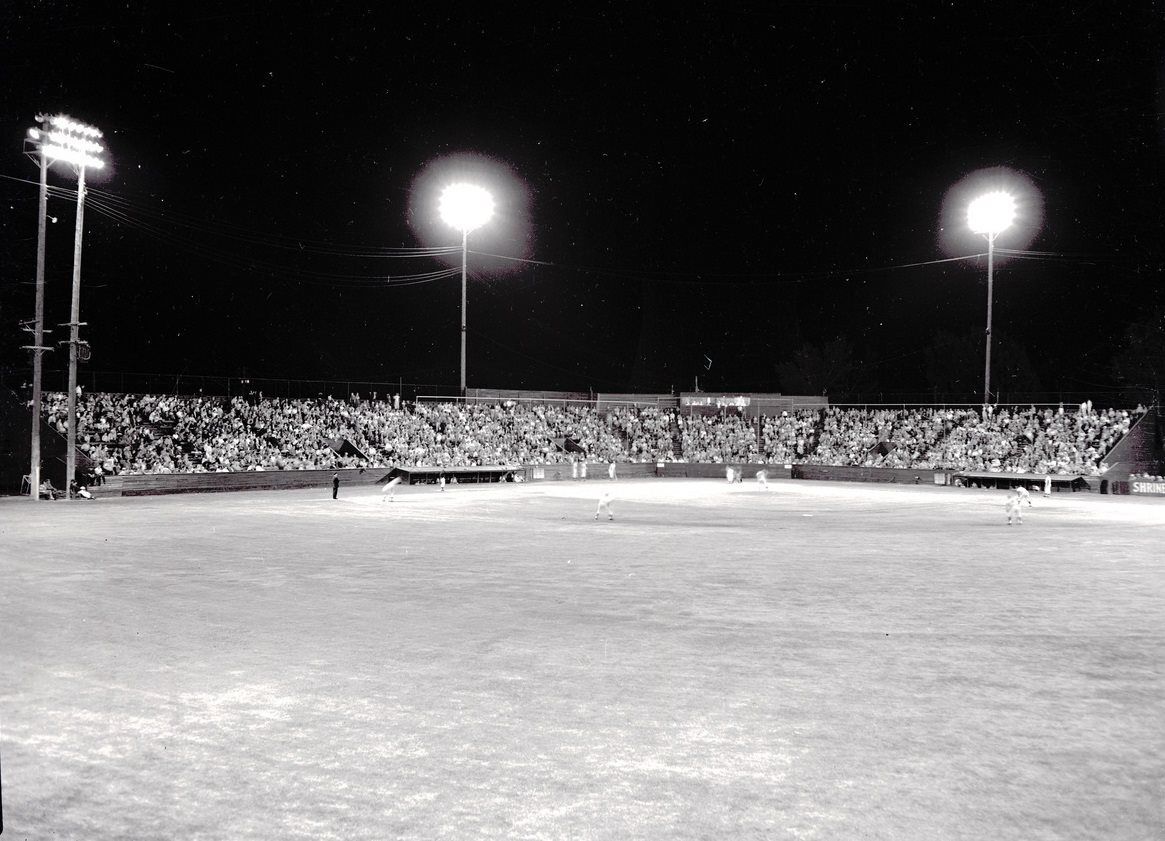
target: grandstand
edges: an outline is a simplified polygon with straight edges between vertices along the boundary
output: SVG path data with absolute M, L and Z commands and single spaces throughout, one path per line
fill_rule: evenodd
M 404 404 L 390 400 L 279 397 L 86 393 L 78 403 L 79 473 L 98 496 L 326 485 L 333 471 L 344 471 L 345 483 L 364 484 L 398 475 L 421 482 L 441 471 L 468 482 L 577 478 L 580 471 L 560 467 L 587 463 L 589 478 L 601 477 L 611 461 L 623 465 L 623 476 L 716 475 L 726 465 L 785 472 L 792 477 L 937 484 L 1007 485 L 1051 480 L 1057 487 L 1128 493 L 1130 475 L 1154 477 L 1162 474 L 1161 425 L 1157 408 L 1099 409 L 1086 402 L 1078 406 L 935 406 L 835 406 L 820 398 L 773 395 L 645 394 L 589 394 L 472 389 L 464 401 L 437 397 Z M 20 425 L 21 402 L 8 391 L 2 475 L 5 494 L 28 492 L 19 480 L 27 473 L 26 426 Z M 66 396 L 52 392 L 44 399 L 43 438 L 50 442 L 47 476 L 62 488 Z

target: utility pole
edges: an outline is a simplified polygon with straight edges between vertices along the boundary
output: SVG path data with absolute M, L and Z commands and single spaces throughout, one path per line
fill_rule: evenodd
M 38 145 L 37 155 L 39 165 L 38 233 L 35 284 L 35 312 L 32 330 L 33 344 L 25 347 L 31 351 L 33 359 L 32 401 L 30 422 L 31 432 L 30 499 L 39 500 L 41 457 L 40 433 L 43 367 L 42 352 L 52 349 L 44 346 L 44 326 L 45 254 L 47 211 L 47 180 L 48 160 L 43 148 Z M 37 122 L 43 124 L 47 118 L 43 115 L 37 115 Z
M 987 235 L 988 243 L 987 296 L 986 347 L 984 377 L 984 395 L 983 400 L 984 412 L 990 403 L 991 357 L 993 304 L 993 261 L 995 233 L 990 231 Z
M 464 404 L 466 396 L 466 342 L 467 336 L 466 315 L 467 293 L 467 245 L 468 229 L 463 229 L 462 265 L 461 276 L 461 329 L 460 356 L 460 395 Z
M 77 415 L 76 413 L 77 389 L 77 372 L 80 320 L 80 293 L 85 183 L 85 168 L 81 166 L 78 173 L 78 187 L 70 317 L 69 360 L 68 391 L 68 409 L 65 495 L 68 500 L 75 479 L 76 463 Z

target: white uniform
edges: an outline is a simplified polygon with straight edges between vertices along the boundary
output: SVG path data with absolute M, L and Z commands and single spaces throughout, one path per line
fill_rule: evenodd
M 759 484 L 766 490 L 770 489 L 769 488 L 767 480 L 767 473 L 764 469 L 757 471 L 756 475 L 756 479 Z
M 613 520 L 613 514 L 611 508 L 612 497 L 609 492 L 603 492 L 599 500 L 595 515 L 595 519 L 598 520 L 600 514 L 606 511 L 609 520 Z
M 608 475 L 610 480 L 616 480 L 616 465 L 614 462 L 610 462 L 608 470 Z
M 382 503 L 386 497 L 389 501 L 393 501 L 395 496 L 395 490 L 401 481 L 401 477 L 398 476 L 387 482 L 382 490 Z
M 1020 498 L 1018 494 L 1014 493 L 1010 493 L 1007 498 L 1005 505 L 1005 509 L 1008 517 L 1008 526 L 1014 522 L 1018 524 L 1022 524 L 1022 511 Z
M 1050 474 L 1045 477 L 1044 490 L 1043 492 L 1045 496 L 1050 496 L 1052 489 L 1052 480 Z
M 734 469 L 729 465 L 726 469 L 726 478 L 728 483 L 733 483 L 735 479 L 735 474 Z
M 1032 504 L 1030 493 L 1026 487 L 1021 485 L 1016 488 L 1015 492 L 1018 497 L 1020 503 L 1026 502 L 1030 507 Z

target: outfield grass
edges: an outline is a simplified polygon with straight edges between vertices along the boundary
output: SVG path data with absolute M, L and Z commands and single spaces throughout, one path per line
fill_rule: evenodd
M 1165 501 L 1064 494 L 1035 498 L 1022 526 L 1007 527 L 1000 491 L 776 481 L 772 491 L 708 480 L 614 482 L 616 522 L 594 522 L 595 500 L 608 483 L 402 489 L 392 504 L 370 489 L 269 492 L 48 503 L 0 499 L 0 739 L 6 839 L 786 839 L 1161 839 L 1165 833 Z

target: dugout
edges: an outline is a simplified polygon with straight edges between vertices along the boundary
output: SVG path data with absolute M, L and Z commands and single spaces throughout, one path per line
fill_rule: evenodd
M 449 467 L 397 467 L 390 472 L 389 478 L 400 477 L 403 484 L 436 484 L 440 476 L 444 475 L 446 482 L 450 483 L 455 477 L 458 484 L 473 483 L 491 483 L 515 481 L 515 474 L 523 473 L 522 468 L 514 466 L 488 465 L 483 466 Z
M 905 484 L 943 484 L 937 480 L 942 477 L 942 472 L 931 469 L 899 468 L 882 468 L 842 465 L 806 464 L 796 464 L 792 466 L 791 475 L 792 479 Z
M 1077 474 L 1038 474 L 1007 472 L 975 471 L 959 471 L 950 475 L 950 484 L 965 487 L 977 487 L 1011 489 L 1020 485 L 1029 486 L 1036 485 L 1041 492 L 1048 477 L 1051 477 L 1053 491 L 1088 491 L 1090 487 L 1084 476 Z

